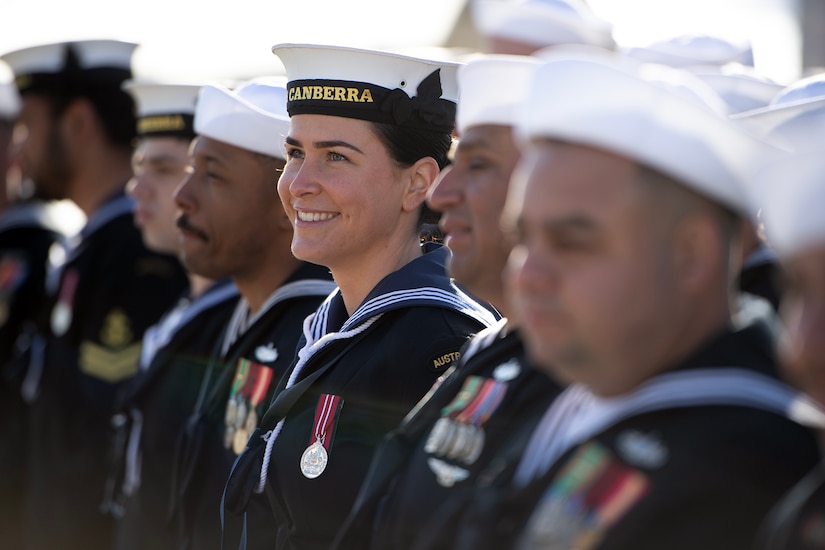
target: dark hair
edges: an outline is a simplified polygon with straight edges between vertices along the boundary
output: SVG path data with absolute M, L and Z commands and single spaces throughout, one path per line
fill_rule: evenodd
M 91 86 L 81 92 L 70 95 L 62 95 L 58 92 L 42 92 L 50 97 L 54 115 L 59 117 L 75 99 L 83 98 L 90 102 L 98 117 L 108 139 L 113 145 L 129 149 L 133 148 L 137 136 L 134 100 L 128 93 L 116 87 L 102 86 Z
M 421 158 L 430 157 L 435 158 L 440 170 L 448 164 L 447 156 L 451 145 L 451 134 L 429 130 L 410 128 L 384 123 L 372 123 L 377 135 L 387 148 L 393 160 L 402 166 L 409 167 Z
M 391 124 L 374 122 L 372 125 L 376 134 L 386 147 L 392 159 L 402 167 L 409 167 L 422 158 L 433 157 L 441 171 L 449 164 L 448 154 L 453 140 L 450 134 L 429 130 L 403 127 Z M 422 205 L 419 220 L 420 227 L 426 224 L 437 224 L 441 214 L 430 209 L 425 201 Z

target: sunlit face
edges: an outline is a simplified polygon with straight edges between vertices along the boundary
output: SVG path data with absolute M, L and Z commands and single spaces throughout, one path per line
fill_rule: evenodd
M 369 123 L 361 120 L 333 116 L 304 114 L 292 117 L 286 147 L 288 160 L 278 184 L 279 192 L 286 212 L 294 224 L 293 254 L 300 259 L 329 267 L 332 271 L 374 264 L 390 253 L 397 242 L 408 241 L 415 231 L 415 223 L 410 216 L 417 217 L 418 206 L 405 202 L 405 177 L 408 171 L 396 165 Z
M 444 172 L 429 198 L 429 207 L 442 213 L 439 225 L 446 236 L 446 243 L 452 253 L 448 266 L 451 275 L 471 292 L 484 299 L 496 298 L 501 292 L 501 274 L 510 250 L 499 224 L 511 175 L 519 157 L 519 152 L 514 145 L 511 126 L 484 125 L 469 128 L 459 141 L 455 151 L 453 163 Z
M 542 142 L 529 151 L 512 182 L 504 220 L 513 228 L 515 243 L 505 276 L 510 297 L 531 357 L 542 367 L 566 382 L 583 382 L 598 393 L 607 395 L 627 392 L 661 366 L 673 327 L 667 306 L 675 290 L 666 242 L 655 226 L 656 209 L 638 179 L 638 167 L 627 159 L 591 148 Z
M 825 404 L 825 245 L 797 254 L 785 264 L 788 283 L 783 295 L 780 312 L 786 328 L 785 338 L 781 340 L 780 353 L 783 367 L 789 378 L 821 403 Z
M 272 237 L 278 229 L 278 221 L 284 215 L 278 198 L 276 184 L 280 162 L 216 140 L 201 136 L 194 141 L 192 147 L 190 172 L 175 192 L 175 203 L 182 213 L 177 223 L 181 230 L 181 257 L 185 266 L 193 273 L 214 279 L 229 277 L 254 277 L 272 253 Z
M 140 228 L 145 244 L 153 250 L 164 253 L 177 255 L 180 250 L 179 232 L 176 226 L 177 209 L 173 196 L 175 190 L 187 174 L 189 140 L 177 137 L 149 137 L 141 139 L 133 155 L 133 171 L 134 175 L 127 188 L 130 195 L 136 199 L 135 223 Z
M 27 175 L 37 186 L 39 196 L 46 199 L 60 199 L 69 198 L 69 181 L 72 173 L 70 159 L 61 128 L 61 117 L 54 117 L 52 105 L 46 97 L 35 94 L 26 94 L 23 99 L 21 112 L 14 130 L 13 144 L 21 171 Z

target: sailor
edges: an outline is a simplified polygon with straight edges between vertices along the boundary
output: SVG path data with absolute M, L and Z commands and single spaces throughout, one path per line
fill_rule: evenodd
M 221 545 L 220 503 L 224 485 L 232 466 L 267 407 L 276 386 L 293 359 L 304 320 L 335 287 L 327 269 L 295 258 L 290 249 L 294 231 L 279 198 L 275 184 L 284 164 L 283 138 L 288 128 L 285 80 L 278 77 L 261 77 L 244 82 L 234 90 L 207 83 L 200 88 L 194 119 L 196 137 L 190 152 L 191 170 L 173 195 L 180 213 L 177 222 L 182 238 L 182 261 L 190 272 L 215 280 L 230 278 L 241 294 L 219 334 L 213 336 L 207 360 L 196 366 L 199 383 L 187 387 L 194 392 L 188 419 L 178 432 L 174 458 L 164 476 L 171 481 L 170 505 L 166 510 L 178 532 L 177 548 L 219 549 Z M 276 538 L 264 499 L 248 515 L 251 548 L 271 548 Z
M 119 549 L 144 548 L 177 548 L 177 532 L 166 519 L 176 438 L 193 407 L 204 368 L 216 340 L 225 327 L 238 299 L 238 291 L 228 279 L 214 281 L 189 272 L 189 285 L 172 308 L 144 334 L 139 373 L 122 389 L 113 421 L 110 477 L 107 483 L 106 507 L 117 519 L 114 546 Z M 187 174 L 189 145 L 194 135 L 193 119 L 199 84 L 128 81 L 123 85 L 136 101 L 138 142 L 133 158 L 134 175 L 127 186 L 128 193 L 136 200 L 135 223 L 140 229 L 145 243 L 152 250 L 176 256 L 180 255 L 180 238 L 173 192 Z
M 779 350 L 783 371 L 792 383 L 806 392 L 821 404 L 825 402 L 825 352 L 822 335 L 825 321 L 825 222 L 820 210 L 825 191 L 823 176 L 825 172 L 822 151 L 816 149 L 788 155 L 782 160 L 760 165 L 752 182 L 753 208 L 761 210 L 769 241 L 778 253 L 786 273 L 787 289 L 781 312 L 786 333 Z M 814 550 L 825 548 L 825 473 L 821 462 L 777 503 L 763 524 L 756 548 L 763 550 L 785 549 Z
M 525 357 L 516 321 L 505 318 L 489 329 L 480 332 L 463 348 L 460 362 L 438 381 L 437 385 L 381 444 L 344 530 L 339 535 L 336 548 L 410 548 L 416 539 L 436 540 L 445 547 L 449 547 L 456 514 L 463 508 L 464 487 L 473 485 L 476 476 L 498 452 L 502 438 L 512 441 L 515 430 L 527 435 L 560 388 L 544 373 L 531 368 Z M 489 302 L 504 314 L 508 313 L 501 275 L 511 246 L 496 221 L 500 219 L 511 175 L 521 154 L 511 134 L 521 102 L 526 94 L 532 71 L 541 63 L 534 57 L 507 55 L 481 55 L 459 68 L 457 77 L 461 99 L 457 109 L 458 140 L 451 165 L 443 173 L 428 200 L 432 209 L 442 213 L 440 224 L 451 252 L 447 265 L 450 275 L 473 295 Z M 490 82 L 507 82 L 507 88 L 490 86 Z
M 225 497 L 227 514 L 240 514 L 252 499 L 265 491 L 279 538 L 276 548 L 328 548 L 352 505 L 376 447 L 451 364 L 470 335 L 493 324 L 498 316 L 463 292 L 446 274 L 447 248 L 433 243 L 420 244 L 419 229 L 426 198 L 446 162 L 455 120 L 457 65 L 371 50 L 311 45 L 282 44 L 272 48 L 285 66 L 288 79 L 287 108 L 291 118 L 285 141 L 288 160 L 278 185 L 284 207 L 295 228 L 291 250 L 299 258 L 328 267 L 339 286 L 306 321 L 297 357 L 229 480 Z
M 42 200 L 29 179 L 24 186 L 12 139 L 14 125 L 20 109 L 20 97 L 13 82 L 5 73 L 0 81 L 0 468 L 4 473 L 0 482 L 0 531 L 4 545 L 22 547 L 20 536 L 26 457 L 24 450 L 26 443 L 27 407 L 21 395 L 21 385 L 28 359 L 29 344 L 36 329 L 36 314 L 45 299 L 45 282 L 48 253 L 52 244 L 77 232 L 84 221 L 84 216 L 74 205 L 66 201 Z M 10 73 L 5 63 L 0 62 L 0 68 Z
M 80 234 L 62 246 L 52 248 L 47 285 L 49 296 L 32 349 L 23 389 L 30 408 L 28 497 L 26 529 L 29 543 L 36 547 L 107 548 L 111 545 L 112 519 L 100 512 L 106 469 L 107 438 L 114 398 L 122 383 L 137 373 L 143 333 L 177 300 L 187 282 L 178 258 L 148 250 L 133 222 L 133 202 L 124 191 L 132 175 L 131 158 L 135 133 L 134 102 L 120 85 L 131 76 L 131 57 L 137 44 L 113 40 L 86 40 L 38 45 L 4 54 L 2 58 L 11 66 L 22 101 L 19 152 L 22 173 L 31 178 L 38 193 L 45 198 L 70 199 L 87 217 Z
M 658 65 L 641 65 L 616 56 L 580 53 L 550 60 L 536 71 L 517 131 L 529 145 L 519 175 L 511 185 L 504 216 L 516 239 L 505 279 L 531 361 L 569 386 L 550 405 L 526 445 L 511 480 L 482 479 L 469 503 L 455 548 L 749 548 L 759 522 L 775 500 L 816 463 L 819 454 L 812 430 L 801 424 L 797 410 L 822 414 L 802 394 L 777 380 L 770 323 L 757 311 L 732 307 L 742 219 L 749 211 L 743 186 L 754 161 L 776 153 L 731 123 L 719 98 L 691 74 Z

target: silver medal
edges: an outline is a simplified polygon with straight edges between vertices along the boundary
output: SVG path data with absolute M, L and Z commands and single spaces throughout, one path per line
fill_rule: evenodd
M 473 426 L 473 432 L 469 444 L 466 449 L 462 459 L 465 464 L 470 465 L 477 461 L 483 450 L 486 437 L 483 428 L 479 426 Z
M 314 479 L 321 475 L 327 466 L 328 460 L 328 454 L 323 444 L 320 440 L 316 440 L 313 444 L 308 447 L 302 454 L 300 462 L 300 468 L 303 475 L 309 479 Z
M 248 410 L 246 400 L 241 397 L 238 404 L 237 408 L 237 412 L 234 421 L 234 426 L 236 430 L 241 428 L 245 422 Z
M 226 409 L 225 418 L 225 425 L 234 427 L 237 414 L 237 400 L 233 397 L 228 400 Z
M 51 317 L 51 326 L 53 334 L 59 337 L 64 335 L 68 330 L 71 324 L 73 315 L 71 307 L 66 303 L 60 300 L 53 309 Z
M 441 416 L 436 422 L 431 431 L 425 444 L 425 452 L 432 454 L 441 454 L 435 452 L 442 448 L 444 439 L 449 428 L 449 419 Z
M 229 449 L 232 447 L 235 433 L 235 427 L 230 425 L 226 427 L 224 437 L 224 448 Z

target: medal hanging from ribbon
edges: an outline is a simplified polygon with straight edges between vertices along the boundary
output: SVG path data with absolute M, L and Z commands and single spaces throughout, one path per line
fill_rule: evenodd
M 465 380 L 464 384 L 454 400 L 441 411 L 442 415 L 435 424 L 425 444 L 425 452 L 470 465 L 478 459 L 484 447 L 485 437 L 483 426 L 501 403 L 507 390 L 507 383 L 475 376 L 470 376 Z
M 55 336 L 60 337 L 66 333 L 71 325 L 73 317 L 73 303 L 78 282 L 79 282 L 79 275 L 77 270 L 73 268 L 69 268 L 64 273 L 57 302 L 52 310 L 51 321 L 52 332 Z
M 263 365 L 241 358 L 238 363 L 235 377 L 232 384 L 225 414 L 225 435 L 224 444 L 225 448 L 234 450 L 235 454 L 240 454 L 246 446 L 249 436 L 257 426 L 258 419 L 257 408 L 265 396 L 273 377 L 272 369 Z
M 300 467 L 302 474 L 309 479 L 314 479 L 321 475 L 326 468 L 329 458 L 329 452 L 338 415 L 343 404 L 342 397 L 330 394 L 322 394 L 319 399 L 314 416 L 313 429 L 310 440 L 310 444 L 301 456 Z

